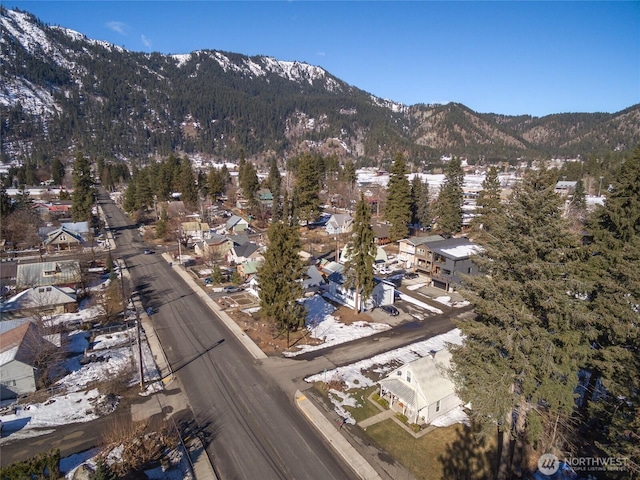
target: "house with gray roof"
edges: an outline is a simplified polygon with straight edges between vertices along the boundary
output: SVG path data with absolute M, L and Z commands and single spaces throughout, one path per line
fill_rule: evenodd
M 47 233 L 47 237 L 42 244 L 50 251 L 69 250 L 87 245 L 86 242 L 80 233 L 69 229 L 66 227 L 62 226 L 52 231 Z
M 30 287 L 0 304 L 0 315 L 3 319 L 10 318 L 21 317 L 35 313 L 39 315 L 55 315 L 77 311 L 77 303 L 75 291 L 69 287 L 46 286 Z
M 228 234 L 243 234 L 249 225 L 248 221 L 237 215 L 232 215 L 225 224 L 225 228 Z
M 469 238 L 451 238 L 443 240 L 425 243 L 424 252 L 417 255 L 417 270 L 424 272 L 431 278 L 431 285 L 448 291 L 453 289 L 461 283 L 463 275 L 474 275 L 478 273 L 478 268 L 471 258 L 481 251 L 481 247 L 468 239 Z
M 455 386 L 448 374 L 451 358 L 451 354 L 448 349 L 443 349 L 427 356 L 408 363 L 390 372 L 388 376 L 378 381 L 380 389 L 380 396 L 389 402 L 389 408 L 406 416 L 409 423 L 422 424 L 428 424 L 462 404 L 461 400 L 455 395 Z
M 37 354 L 45 349 L 56 348 L 54 344 L 48 341 L 41 333 L 36 323 L 26 322 L 17 327 L 0 334 L 0 400 L 10 399 L 36 391 L 40 373 L 36 366 Z
M 81 282 L 81 268 L 78 260 L 58 260 L 58 261 L 18 264 L 16 276 L 16 286 L 19 288 L 25 288 L 41 286 L 51 286 L 53 285 L 74 287 Z
M 227 254 L 227 263 L 239 264 L 250 261 L 264 261 L 264 258 L 261 253 L 258 245 L 252 242 L 248 242 L 241 245 L 234 245 Z
M 333 214 L 329 219 L 326 224 L 325 229 L 328 235 L 337 235 L 350 232 L 353 224 L 353 218 L 348 214 Z
M 437 235 L 427 235 L 429 236 L 408 237 L 410 238 L 403 239 L 398 242 L 399 249 L 398 252 L 398 260 L 404 268 L 413 269 L 420 265 L 418 258 L 426 252 L 424 245 L 430 242 L 444 240 L 444 237 Z

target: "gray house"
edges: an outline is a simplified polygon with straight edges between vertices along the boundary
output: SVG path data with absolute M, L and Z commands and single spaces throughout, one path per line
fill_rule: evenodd
M 418 255 L 418 269 L 427 274 L 431 279 L 431 285 L 449 291 L 454 289 L 462 280 L 462 275 L 472 275 L 477 274 L 478 268 L 472 260 L 473 256 L 481 251 L 481 247 L 466 238 L 452 238 L 444 240 L 423 243 L 424 255 Z
M 38 351 L 55 346 L 42 336 L 36 324 L 32 322 L 27 322 L 17 327 L 0 334 L 0 400 L 8 399 L 34 392 L 37 388 L 38 378 L 39 373 L 35 365 Z

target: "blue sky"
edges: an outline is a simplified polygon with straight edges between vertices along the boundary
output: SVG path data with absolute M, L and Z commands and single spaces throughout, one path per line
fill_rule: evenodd
M 640 1 L 505 2 L 459 1 L 438 2 L 420 1 L 126 1 L 20 1 L 2 0 L 3 6 L 29 11 L 45 23 L 70 28 L 95 39 L 108 41 L 134 51 L 170 53 L 186 53 L 200 49 L 214 49 L 250 55 L 267 55 L 282 60 L 298 60 L 322 67 L 345 82 L 378 96 L 407 104 L 459 102 L 478 112 L 542 115 L 566 112 L 616 112 L 640 102 Z

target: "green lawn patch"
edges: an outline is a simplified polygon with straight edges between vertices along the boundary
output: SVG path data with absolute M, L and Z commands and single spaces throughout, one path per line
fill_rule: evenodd
M 495 441 L 488 445 L 482 444 L 473 433 L 470 428 L 459 424 L 453 426 L 435 429 L 419 438 L 415 438 L 390 419 L 368 427 L 365 433 L 390 454 L 397 461 L 403 465 L 419 480 L 440 480 L 444 478 L 462 478 L 470 480 L 490 478 L 495 467 Z

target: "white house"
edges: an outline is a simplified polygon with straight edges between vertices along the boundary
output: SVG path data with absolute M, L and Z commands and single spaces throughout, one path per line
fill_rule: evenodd
M 341 271 L 334 271 L 328 278 L 328 290 L 326 294 L 332 299 L 354 309 L 356 300 L 355 296 L 355 288 L 345 286 L 345 279 Z M 395 288 L 391 283 L 384 281 L 378 281 L 376 278 L 376 284 L 371 295 L 368 299 L 363 299 L 361 295 L 357 296 L 360 302 L 359 309 L 365 308 L 370 309 L 384 305 L 391 305 L 394 301 Z
M 328 235 L 336 235 L 350 232 L 352 228 L 353 218 L 348 214 L 333 214 L 326 223 L 325 228 Z
M 454 385 L 447 374 L 450 364 L 451 354 L 447 348 L 439 351 L 415 361 L 410 362 L 394 370 L 385 378 L 381 379 L 378 383 L 380 387 L 380 396 L 389 402 L 389 408 L 405 415 L 410 423 L 423 424 L 428 424 L 462 404 L 461 400 L 456 396 Z

